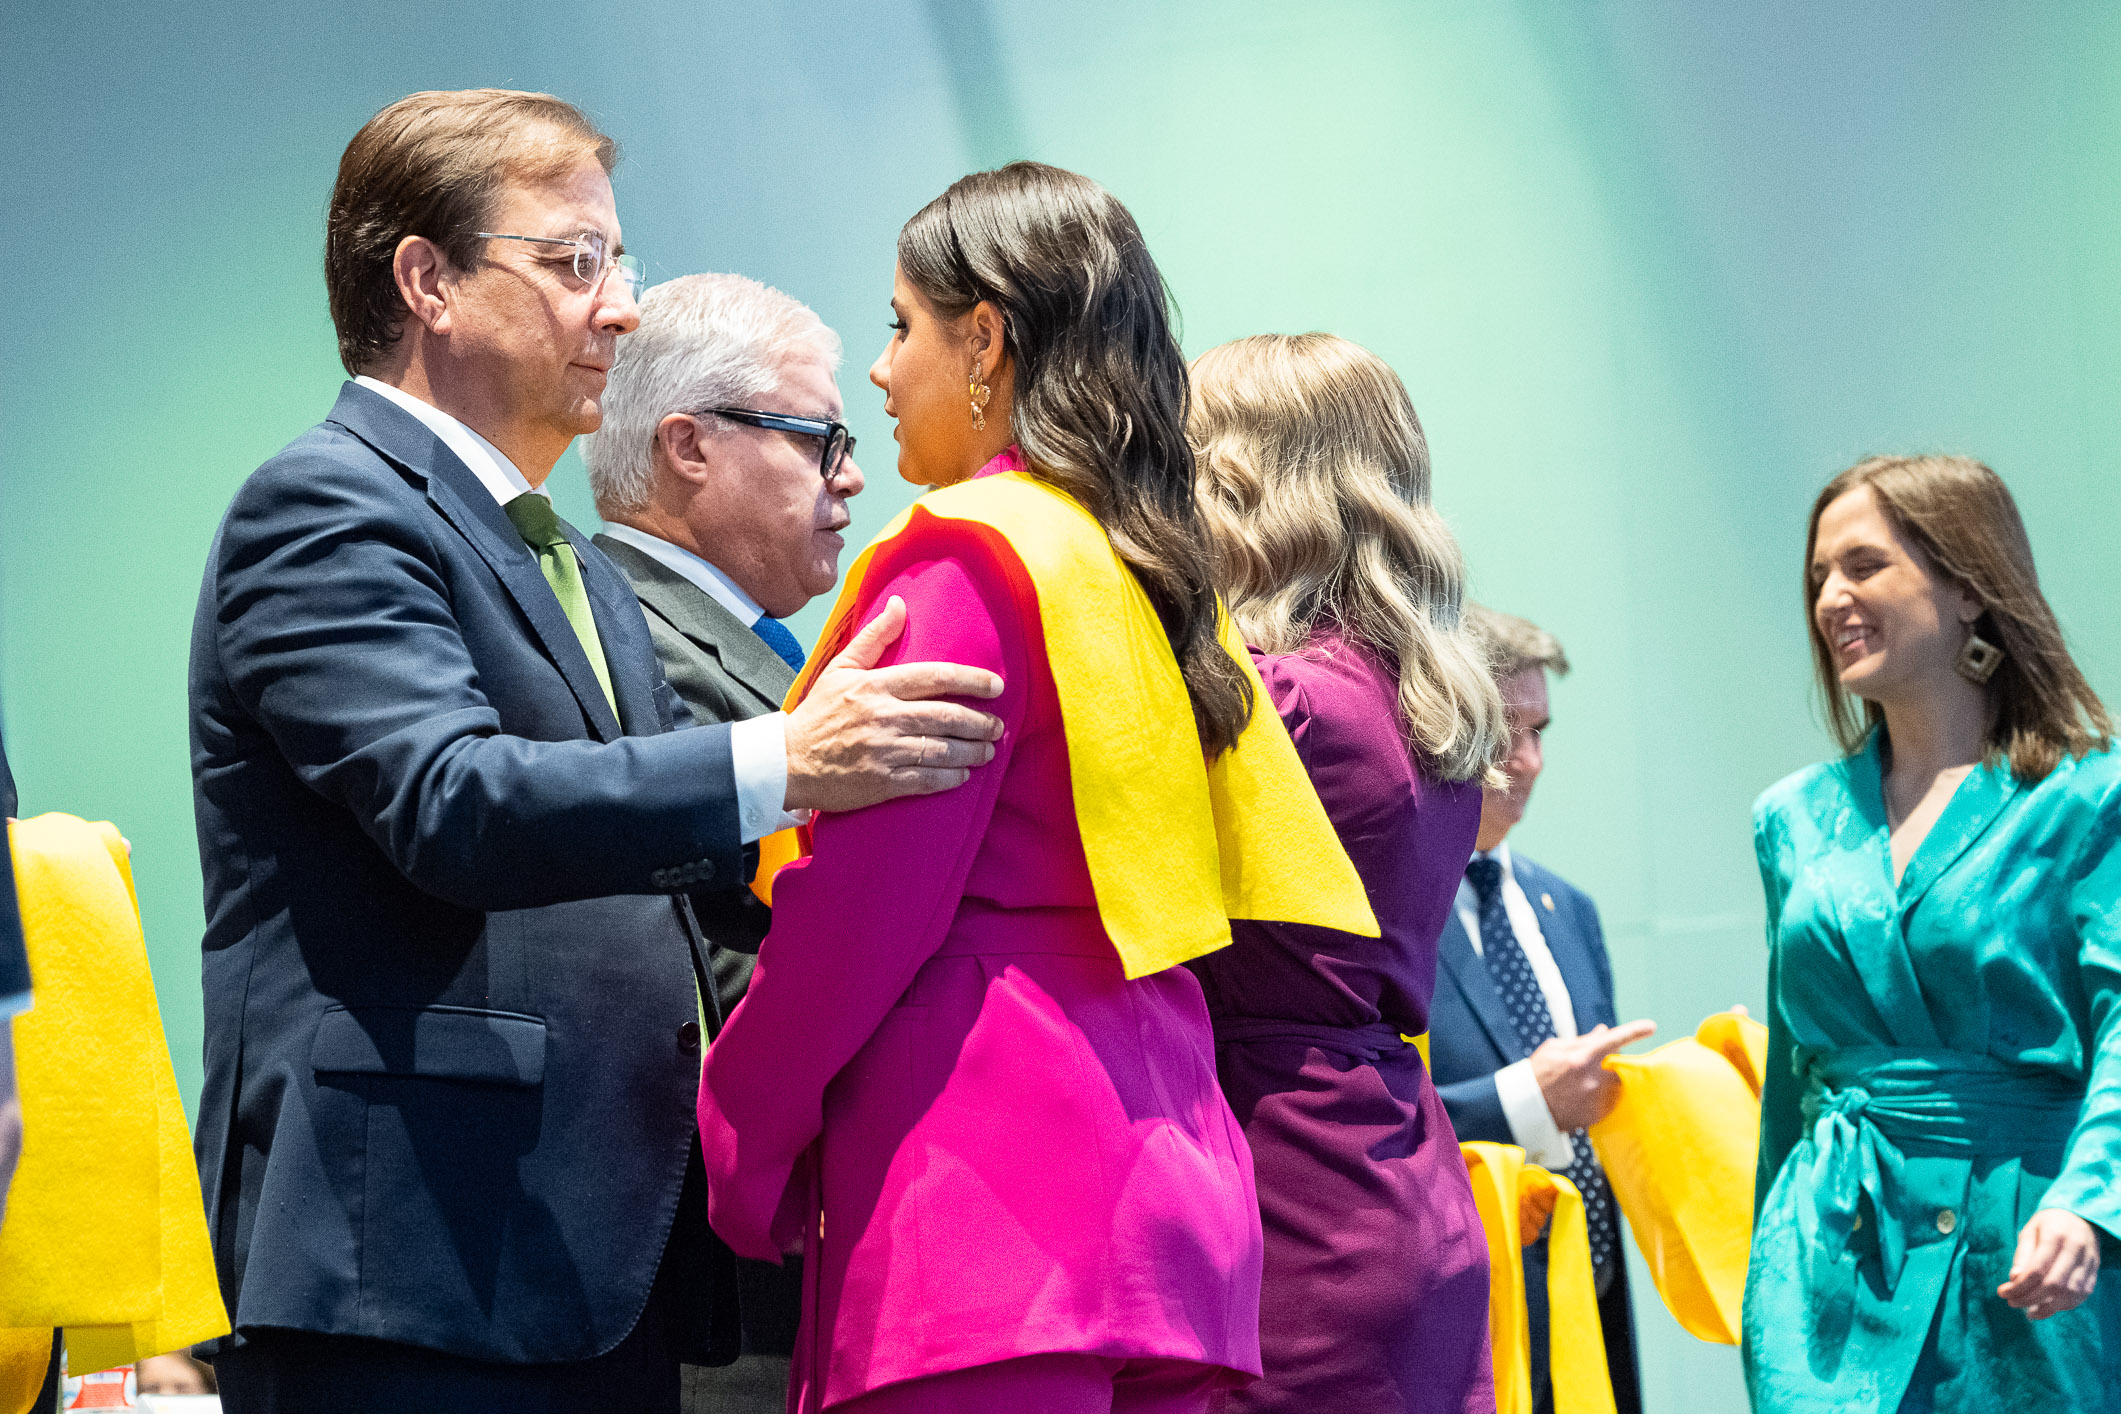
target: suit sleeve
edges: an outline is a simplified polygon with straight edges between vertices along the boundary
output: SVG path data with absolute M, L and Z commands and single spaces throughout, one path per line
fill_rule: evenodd
M 726 726 L 596 741 L 540 741 L 502 734 L 500 714 L 484 695 L 425 516 L 329 454 L 293 452 L 278 457 L 245 483 L 215 543 L 207 585 L 221 674 L 238 706 L 268 734 L 303 785 L 344 808 L 400 871 L 421 889 L 463 907 L 499 911 L 622 893 L 663 893 L 709 876 L 737 878 L 740 865 L 735 791 Z M 663 871 L 689 865 L 684 878 Z
M 1457 1136 L 1463 1142 L 1516 1143 L 1501 1101 L 1494 1071 L 1464 1080 L 1436 1086 Z
M 773 922 L 743 1000 L 709 1050 L 698 1103 L 713 1227 L 739 1255 L 774 1259 L 804 1215 L 798 1161 L 822 1131 L 825 1087 L 869 1039 L 939 945 L 952 922 L 1025 717 L 1029 674 L 1020 611 L 1003 576 L 981 547 L 951 539 L 953 550 L 881 575 L 857 621 L 865 624 L 894 593 L 907 603 L 907 626 L 888 661 L 948 661 L 995 670 L 1006 684 L 1001 699 L 974 704 L 1000 717 L 1005 729 L 995 757 L 955 789 L 814 819 L 811 856 L 786 867 L 776 878 Z

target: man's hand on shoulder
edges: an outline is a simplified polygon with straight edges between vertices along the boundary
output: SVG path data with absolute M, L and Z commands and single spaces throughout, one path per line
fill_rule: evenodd
M 946 697 L 995 698 L 1004 690 L 1001 678 L 991 671 L 946 663 L 910 663 L 879 669 L 874 664 L 904 630 L 907 609 L 897 596 L 819 674 L 806 698 L 787 714 L 785 725 L 788 767 L 787 808 L 847 811 L 905 795 L 937 793 L 965 783 L 971 768 L 991 760 L 1003 727 L 1000 718 L 959 704 L 935 700 Z

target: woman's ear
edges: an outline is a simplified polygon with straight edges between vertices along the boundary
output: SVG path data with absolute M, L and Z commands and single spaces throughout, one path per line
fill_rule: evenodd
M 980 383 L 991 383 L 1006 359 L 1005 322 L 999 310 L 991 301 L 980 300 L 969 314 L 969 342 L 971 358 L 978 372 Z
M 1958 601 L 1957 614 L 1961 624 L 1971 626 L 1987 611 L 1982 601 L 1971 591 L 1961 586 L 1956 591 Z

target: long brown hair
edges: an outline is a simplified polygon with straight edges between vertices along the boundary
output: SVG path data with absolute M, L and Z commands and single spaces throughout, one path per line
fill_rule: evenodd
M 1190 380 L 1173 331 L 1168 290 L 1130 213 L 1101 186 L 1075 173 L 1030 161 L 962 177 L 906 223 L 897 240 L 901 271 L 945 318 L 959 318 L 984 299 L 1001 314 L 1014 369 L 1011 430 L 1033 473 L 1074 497 L 1097 519 L 1157 611 L 1185 682 L 1202 744 L 1211 756 L 1235 744 L 1254 707 L 1249 681 L 1218 640 L 1218 613 L 1208 536 L 1194 501 L 1194 459 L 1184 432 Z
M 1848 493 L 1868 486 L 1887 520 L 1920 551 L 1928 569 L 1976 599 L 1983 608 L 1972 629 L 2004 652 L 2003 660 L 1985 686 L 1989 713 L 1984 759 L 2004 759 L 2021 782 L 2038 782 L 2064 758 L 2111 745 L 2112 727 L 2107 711 L 2070 655 L 2055 617 L 2039 586 L 2030 545 L 2016 503 L 2002 480 L 1988 466 L 1967 457 L 1934 456 L 1873 456 L 1838 474 L 1820 491 L 1809 516 L 1804 562 L 1805 612 L 1816 675 L 1830 729 L 1842 748 L 1853 753 L 1884 717 L 1877 704 L 1866 702 L 1859 716 L 1853 695 L 1842 689 L 1831 649 L 1818 626 L 1812 562 L 1820 517 L 1828 505 Z
M 1201 507 L 1211 531 L 1229 609 L 1248 642 L 1270 652 L 1300 651 L 1324 627 L 1336 627 L 1393 665 L 1398 675 L 1397 707 L 1403 737 L 1446 781 L 1482 780 L 1509 738 L 1504 706 L 1478 645 L 1463 623 L 1464 558 L 1430 499 L 1430 461 L 1424 433 L 1404 385 L 1388 365 L 1368 350 L 1331 334 L 1256 335 L 1212 349 L 1194 363 L 1195 399 L 1189 423 L 1197 457 Z

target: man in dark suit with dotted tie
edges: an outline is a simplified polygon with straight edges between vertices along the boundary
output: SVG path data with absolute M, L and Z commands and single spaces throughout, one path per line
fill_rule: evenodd
M 1506 787 L 1486 790 L 1476 849 L 1439 942 L 1439 972 L 1431 1019 L 1431 1071 L 1460 1140 L 1520 1145 L 1531 1162 L 1568 1176 L 1584 1194 L 1603 1331 L 1618 1414 L 1641 1414 L 1641 1395 L 1627 1278 L 1620 1248 L 1621 1218 L 1584 1130 L 1615 1104 L 1619 1083 L 1603 1067 L 1604 1058 L 1655 1030 L 1648 1020 L 1616 1025 L 1611 970 L 1596 909 L 1586 894 L 1506 845 L 1505 838 L 1522 817 L 1543 763 L 1542 735 L 1550 720 L 1546 674 L 1566 674 L 1569 664 L 1557 640 L 1526 620 L 1469 604 L 1466 623 L 1484 643 L 1512 725 Z M 1534 1409 L 1550 1410 L 1544 1238 L 1526 1249 L 1526 1293 L 1530 1316 Z

